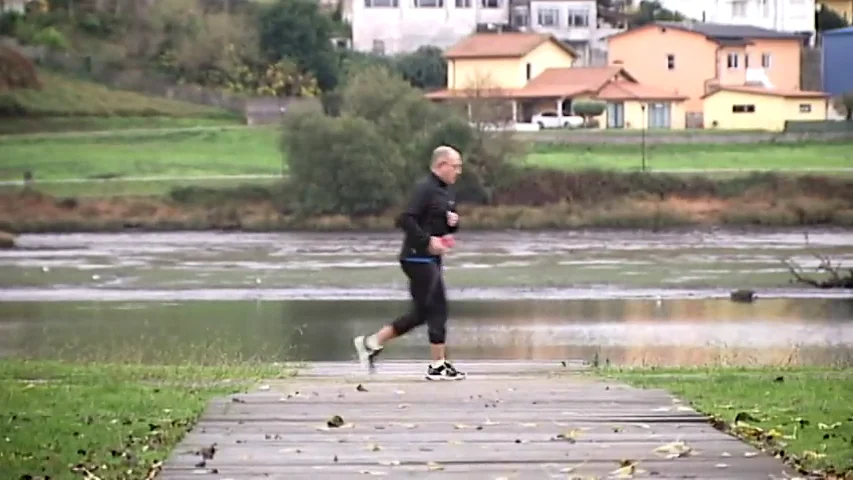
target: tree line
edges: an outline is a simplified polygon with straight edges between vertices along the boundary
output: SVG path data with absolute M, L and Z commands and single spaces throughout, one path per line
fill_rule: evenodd
M 406 55 L 384 57 L 354 52 L 337 46 L 335 40 L 350 38 L 350 26 L 343 20 L 341 6 L 326 10 L 313 0 L 279 0 L 271 2 L 255 2 L 248 0 L 53 0 L 33 0 L 27 4 L 27 11 L 23 15 L 12 12 L 0 16 L 0 35 L 14 36 L 22 43 L 88 55 L 119 68 L 141 68 L 159 73 L 178 83 L 195 84 L 249 95 L 312 96 L 335 90 L 352 67 L 368 63 L 388 66 L 419 88 L 433 89 L 443 87 L 447 71 L 439 48 L 427 46 Z

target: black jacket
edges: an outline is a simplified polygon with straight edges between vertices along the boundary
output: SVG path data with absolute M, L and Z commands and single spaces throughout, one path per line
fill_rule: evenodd
M 430 254 L 428 250 L 430 236 L 441 236 L 453 233 L 458 229 L 458 224 L 454 227 L 447 226 L 447 212 L 456 212 L 455 194 L 444 181 L 431 172 L 417 182 L 406 206 L 397 219 L 396 226 L 404 231 L 405 235 L 400 253 L 400 260 L 437 258 Z

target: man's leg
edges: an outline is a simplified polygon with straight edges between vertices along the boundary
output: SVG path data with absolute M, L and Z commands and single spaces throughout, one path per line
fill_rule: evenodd
M 428 368 L 427 379 L 460 379 L 465 377 L 464 373 L 460 372 L 447 360 L 446 349 L 446 326 L 448 318 L 448 307 L 445 287 L 440 269 L 437 284 L 430 300 L 426 321 L 428 328 L 428 333 L 433 363 Z
M 361 362 L 368 367 L 371 372 L 374 368 L 374 359 L 381 351 L 386 342 L 396 337 L 404 335 L 414 328 L 426 322 L 426 310 L 435 278 L 434 264 L 426 263 L 402 262 L 402 268 L 409 280 L 410 294 L 412 301 L 412 305 L 409 311 L 375 333 L 367 337 L 359 336 L 353 340 Z

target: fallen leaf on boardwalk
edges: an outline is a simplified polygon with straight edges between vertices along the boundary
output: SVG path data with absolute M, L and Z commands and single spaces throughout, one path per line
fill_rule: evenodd
M 632 460 L 622 460 L 620 463 L 621 467 L 609 473 L 611 476 L 615 476 L 617 478 L 632 478 L 634 474 L 645 473 L 645 471 L 641 469 L 637 468 L 637 462 Z
M 665 458 L 670 459 L 679 458 L 689 456 L 693 453 L 693 449 L 684 442 L 682 441 L 677 441 L 663 445 L 655 449 L 656 453 L 664 454 Z
M 428 461 L 427 466 L 428 471 L 438 471 L 445 470 L 443 466 L 435 462 L 429 462 Z
M 651 428 L 650 425 L 641 423 L 636 423 L 634 425 L 640 428 L 646 429 L 650 429 Z
M 474 426 L 465 424 L 454 424 L 454 429 L 470 429 L 475 428 Z
M 396 408 L 401 409 L 405 409 L 409 407 L 409 405 L 407 404 L 401 404 Z
M 654 409 L 651 411 L 658 412 L 666 412 L 671 411 L 671 407 L 659 407 Z
M 678 405 L 676 409 L 678 411 L 687 412 L 691 412 L 695 411 L 694 409 L 690 407 Z
M 393 425 L 401 426 L 401 427 L 409 429 L 412 429 L 417 427 L 417 424 L 411 423 L 394 423 Z
M 460 445 L 458 444 L 463 444 L 464 442 L 460 440 L 448 440 L 448 443 L 451 444 L 455 444 Z
M 362 392 L 366 392 L 368 391 L 362 384 L 358 384 L 356 388 L 357 391 Z
M 258 390 L 263 391 L 267 391 L 271 389 L 270 385 L 263 384 L 265 385 L 260 385 L 258 388 Z
M 401 390 L 395 390 L 395 394 L 400 395 L 406 394 L 405 393 L 405 391 Z
M 721 457 L 731 457 L 731 454 L 727 452 L 722 452 Z
M 381 449 L 379 445 L 374 443 L 372 443 L 368 445 L 367 449 L 375 452 L 380 450 Z
M 385 466 L 398 466 L 402 463 L 398 460 L 391 460 L 389 461 L 380 461 L 379 464 Z
M 379 476 L 383 476 L 387 475 L 387 472 L 378 471 L 362 470 L 358 473 L 366 475 Z
M 527 428 L 532 428 L 537 426 L 537 423 L 519 423 L 520 426 Z
M 745 457 L 750 458 L 755 457 L 759 454 L 756 452 L 746 452 L 742 455 Z
M 728 466 L 728 464 L 723 463 L 719 463 L 714 466 L 717 468 L 727 468 Z
M 575 443 L 576 439 L 579 434 L 578 430 L 573 430 L 556 435 L 555 439 L 564 440 L 568 441 L 571 443 Z
M 341 427 L 344 423 L 344 421 L 341 416 L 337 415 L 332 416 L 327 422 L 327 426 L 331 428 L 337 428 Z

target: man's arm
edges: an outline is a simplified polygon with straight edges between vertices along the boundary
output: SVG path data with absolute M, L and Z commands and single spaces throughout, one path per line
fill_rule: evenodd
M 459 220 L 458 213 L 457 211 L 455 201 L 454 204 L 450 211 L 451 212 L 457 215 L 457 219 L 455 224 L 451 226 L 452 225 L 448 225 L 448 229 L 449 233 L 453 234 L 456 233 L 459 228 Z
M 405 208 L 398 217 L 395 224 L 415 240 L 416 246 L 420 248 L 425 248 L 429 245 L 430 239 L 430 234 L 422 229 L 418 224 L 417 220 L 422 214 L 424 209 L 427 205 L 429 198 L 429 189 L 427 184 L 420 184 L 414 190 L 409 199 Z

